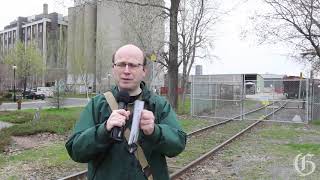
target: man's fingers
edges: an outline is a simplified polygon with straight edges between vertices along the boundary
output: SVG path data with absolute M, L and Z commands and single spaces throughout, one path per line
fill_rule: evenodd
M 107 122 L 107 131 L 108 129 L 110 131 L 113 127 L 118 126 L 116 127 L 121 127 L 125 125 L 126 123 L 126 119 L 128 119 L 127 117 L 128 111 L 122 110 L 117 110 L 113 111 L 109 118 Z M 126 115 L 121 115 L 124 114 Z
M 113 111 L 121 115 L 126 117 L 127 121 L 129 119 L 130 111 L 127 111 L 123 109 L 118 109 L 120 110 L 115 110 Z
M 117 127 L 121 127 L 125 125 L 125 122 L 123 121 L 115 121 L 111 123 L 111 128 L 117 126 Z
M 154 123 L 153 122 L 153 120 L 145 119 L 146 120 L 141 120 L 140 123 L 142 125 L 146 125 Z

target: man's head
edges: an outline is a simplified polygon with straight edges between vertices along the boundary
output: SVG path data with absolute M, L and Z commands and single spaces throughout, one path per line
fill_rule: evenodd
M 138 90 L 140 86 L 140 82 L 142 81 L 146 74 L 145 67 L 146 61 L 144 55 L 144 54 L 141 49 L 140 50 L 137 46 L 130 44 L 121 47 L 114 53 L 112 61 L 113 65 L 113 75 L 116 83 L 121 90 L 125 90 L 130 92 L 134 92 Z

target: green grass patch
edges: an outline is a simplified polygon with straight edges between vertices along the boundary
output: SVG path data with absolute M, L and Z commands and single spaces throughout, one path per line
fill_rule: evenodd
M 209 121 L 198 119 L 181 119 L 180 122 L 181 125 L 183 130 L 188 133 L 192 132 L 193 131 L 202 127 L 206 127 L 213 123 L 210 123 Z
M 311 124 L 316 125 L 320 125 L 320 120 L 315 120 L 311 121 Z
M 183 106 L 182 98 L 179 97 L 178 103 L 178 107 L 177 114 L 185 114 L 189 115 L 190 114 L 191 106 L 191 101 L 189 96 L 186 96 L 185 99 L 185 103 Z
M 310 143 L 302 144 L 290 143 L 288 144 L 282 145 L 281 149 L 285 152 L 284 153 L 292 152 L 293 153 L 308 153 L 315 154 L 319 155 L 320 153 L 320 144 L 314 144 Z
M 87 98 L 87 95 L 86 94 L 82 94 L 70 93 L 66 93 L 62 96 L 65 98 Z M 97 93 L 89 93 L 88 96 L 89 94 L 89 98 L 93 97 L 97 95 Z
M 269 128 L 263 129 L 261 130 L 260 134 L 263 138 L 278 139 L 294 139 L 298 137 L 299 136 L 299 132 L 297 132 L 297 130 L 292 128 L 288 129 L 287 128 L 285 129 L 275 125 L 274 125 Z
M 262 101 L 250 100 L 245 100 L 244 103 L 244 108 L 247 109 L 257 108 L 263 106 L 261 102 Z
M 3 167 L 10 166 L 14 167 L 18 170 L 19 168 L 25 164 L 29 164 L 30 167 L 35 168 L 49 168 L 51 167 L 68 168 L 77 166 L 85 168 L 86 164 L 75 163 L 69 156 L 65 148 L 64 143 L 66 142 L 58 142 L 45 147 L 27 150 L 15 155 L 13 155 L 7 156 L 9 155 L 0 154 L 0 168 Z M 40 166 L 38 167 L 33 167 L 35 166 Z
M 33 114 L 32 112 L 24 111 L 16 111 L 12 112 L 8 111 L 0 111 L 0 121 L 8 122 L 13 123 L 24 123 L 32 120 L 33 118 Z
M 75 122 L 79 117 L 80 113 L 83 108 L 76 107 L 78 108 L 73 108 L 51 109 L 45 109 L 40 112 L 40 120 L 36 121 L 32 121 L 34 112 L 35 110 L 22 111 L 6 112 L 8 117 L 14 118 L 19 116 L 15 116 L 16 113 L 25 118 L 20 118 L 23 119 L 18 121 L 23 123 L 14 125 L 10 127 L 0 130 L 0 151 L 3 151 L 6 145 L 10 144 L 10 136 L 17 136 L 30 135 L 44 132 L 48 132 L 60 134 L 64 134 L 73 128 Z M 10 120 L 6 119 L 10 122 L 14 122 L 14 120 Z

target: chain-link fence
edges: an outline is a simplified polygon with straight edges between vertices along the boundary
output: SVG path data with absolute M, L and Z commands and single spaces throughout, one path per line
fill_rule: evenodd
M 309 113 L 312 120 L 320 120 L 320 80 L 312 80 L 311 92 L 310 101 L 312 103 L 309 103 Z
M 230 118 L 240 114 L 241 110 L 240 104 L 241 106 L 242 82 L 242 77 L 237 75 L 223 76 L 193 76 L 191 84 L 191 113 L 193 116 L 204 117 L 211 117 L 223 119 Z
M 254 120 L 259 119 L 269 114 L 278 108 L 284 106 L 281 110 L 271 114 L 269 120 L 292 122 L 300 123 L 320 117 L 320 81 L 312 84 L 308 79 L 302 79 L 297 77 L 287 78 L 269 79 L 257 78 L 253 80 L 247 80 L 244 75 L 209 75 L 205 76 L 193 76 L 191 84 L 191 115 L 199 117 L 208 117 L 218 119 L 227 119 L 235 117 L 238 119 L 245 119 Z M 260 108 L 262 109 L 253 113 L 245 114 L 247 113 Z

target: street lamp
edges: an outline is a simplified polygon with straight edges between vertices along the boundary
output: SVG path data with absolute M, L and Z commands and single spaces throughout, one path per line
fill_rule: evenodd
M 17 67 L 18 66 L 14 65 L 11 67 L 13 68 L 14 76 L 13 75 L 14 80 L 13 93 L 13 101 L 16 102 L 16 87 L 15 74 Z

